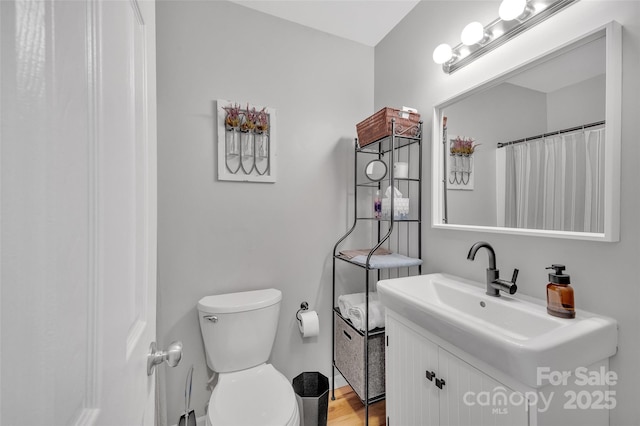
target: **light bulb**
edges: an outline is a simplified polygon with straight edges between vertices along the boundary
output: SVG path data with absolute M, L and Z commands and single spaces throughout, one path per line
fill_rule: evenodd
M 483 25 L 479 22 L 473 22 L 465 26 L 461 34 L 461 39 L 462 43 L 468 46 L 473 45 L 483 40 L 484 36 L 484 29 Z
M 443 43 L 436 47 L 433 52 L 433 58 L 434 62 L 438 64 L 442 64 L 449 61 L 453 56 L 453 54 L 451 46 L 445 43 Z
M 510 21 L 515 19 L 524 13 L 526 9 L 527 5 L 527 0 L 503 0 L 500 5 L 499 10 L 499 17 L 504 21 Z

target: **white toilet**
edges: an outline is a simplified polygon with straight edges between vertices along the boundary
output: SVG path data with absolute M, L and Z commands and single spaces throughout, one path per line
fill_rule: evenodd
M 211 369 L 219 374 L 217 383 L 210 398 L 206 420 L 208 426 L 300 426 L 300 416 L 294 391 L 288 380 L 270 364 L 266 363 L 272 350 L 277 328 L 282 293 L 276 289 L 260 290 L 208 296 L 198 301 L 199 320 L 205 348 L 207 364 Z

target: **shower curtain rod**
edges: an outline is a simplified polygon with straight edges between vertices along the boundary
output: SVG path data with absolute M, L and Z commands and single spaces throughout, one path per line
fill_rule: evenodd
M 512 145 L 529 141 L 539 139 L 550 136 L 582 130 L 597 126 L 604 125 L 605 121 L 601 121 L 595 122 L 579 126 L 556 131 L 542 134 L 535 136 L 512 141 L 508 142 L 501 143 L 497 143 L 497 148 L 501 148 L 510 145 Z

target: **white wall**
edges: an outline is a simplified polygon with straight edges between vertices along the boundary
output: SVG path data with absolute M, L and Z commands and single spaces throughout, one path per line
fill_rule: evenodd
M 201 297 L 212 294 L 271 287 L 283 290 L 280 321 L 271 362 L 290 379 L 302 371 L 320 371 L 329 377 L 331 370 L 331 252 L 335 242 L 347 228 L 348 193 L 351 189 L 355 124 L 373 112 L 373 48 L 341 39 L 224 1 L 161 1 L 157 3 L 159 252 L 158 297 L 158 337 L 161 347 L 178 338 L 184 342 L 184 357 L 179 368 L 166 369 L 168 422 L 175 425 L 183 409 L 185 376 L 188 366 L 195 365 L 192 407 L 200 417 L 210 394 L 206 387 L 207 372 L 195 305 Z M 278 180 L 275 184 L 235 183 L 217 181 L 214 117 L 215 99 L 219 98 L 270 106 L 277 110 Z M 293 316 L 303 299 L 320 312 L 321 336 L 303 342 Z
M 605 75 L 601 75 L 570 86 L 569 86 L 547 94 L 547 102 L 548 116 L 547 120 L 549 132 L 578 126 L 585 124 L 601 121 L 605 119 L 605 102 L 606 96 Z
M 619 323 L 619 352 L 612 360 L 611 367 L 621 377 L 616 387 L 617 408 L 611 412 L 611 425 L 636 425 L 640 416 L 640 407 L 636 401 L 640 392 L 640 370 L 637 365 L 640 354 L 640 284 L 637 264 L 640 253 L 640 224 L 639 167 L 640 147 L 636 142 L 640 129 L 640 80 L 636 77 L 640 71 L 640 1 L 581 1 L 450 76 L 431 60 L 431 52 L 440 42 L 457 43 L 461 29 L 472 20 L 488 23 L 497 16 L 499 1 L 431 1 L 420 3 L 375 49 L 375 107 L 408 103 L 427 113 L 435 105 L 506 70 L 511 69 L 531 56 L 540 56 L 549 44 L 569 42 L 587 31 L 615 19 L 623 25 L 623 69 L 621 195 L 621 238 L 619 243 L 604 243 L 517 236 L 423 228 L 424 272 L 444 271 L 479 281 L 484 279 L 486 260 L 482 258 L 470 263 L 465 258 L 470 246 L 478 240 L 488 240 L 496 250 L 498 266 L 507 277 L 513 268 L 520 268 L 519 292 L 544 299 L 548 273 L 543 268 L 553 263 L 566 263 L 574 284 L 577 307 L 616 318 Z M 427 170 L 425 186 L 425 218 L 430 223 L 430 176 Z M 426 129 L 432 126 L 431 115 L 426 113 Z M 431 154 L 426 150 L 424 164 L 431 164 Z

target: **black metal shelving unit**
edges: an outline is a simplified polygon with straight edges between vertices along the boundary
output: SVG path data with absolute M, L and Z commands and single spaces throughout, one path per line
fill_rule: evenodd
M 378 269 L 371 266 L 371 257 L 376 250 L 386 244 L 392 250 L 411 257 L 422 259 L 421 243 L 422 225 L 422 122 L 419 123 L 415 136 L 407 136 L 396 133 L 395 119 L 391 122 L 391 134 L 361 148 L 356 138 L 354 161 L 354 220 L 352 226 L 335 244 L 333 254 L 332 296 L 334 311 L 332 318 L 332 375 L 335 376 L 336 369 L 342 373 L 336 366 L 336 317 L 350 325 L 351 329 L 364 338 L 363 352 L 364 386 L 363 395 L 357 394 L 365 407 L 365 425 L 368 425 L 369 405 L 385 398 L 385 393 L 369 398 L 369 340 L 385 334 L 383 327 L 368 331 L 369 317 L 369 296 L 372 285 L 370 271 L 377 271 L 377 280 L 394 277 L 391 270 L 395 270 L 396 277 L 401 275 L 400 268 Z M 337 261 L 364 269 L 366 277 L 364 281 L 365 305 L 364 331 L 356 329 L 337 307 L 336 282 L 336 267 Z M 394 196 L 390 197 L 390 215 L 388 219 L 375 218 L 371 207 L 365 212 L 359 212 L 358 202 L 361 191 L 381 191 L 386 182 L 392 189 L 397 185 L 402 187 L 413 205 L 412 212 L 407 219 L 396 219 L 394 213 Z M 340 254 L 341 246 L 360 224 L 377 227 L 377 237 L 376 242 L 369 252 L 365 264 L 358 263 Z M 359 181 L 358 170 L 359 159 L 363 156 L 368 156 L 382 160 L 387 164 L 387 176 L 380 181 Z M 394 176 L 393 166 L 396 161 L 406 161 L 409 165 L 409 175 L 405 179 Z M 405 276 L 421 274 L 423 268 L 419 266 L 403 267 Z M 331 399 L 335 400 L 335 383 L 332 383 Z M 345 377 L 349 385 L 355 389 L 349 378 Z

